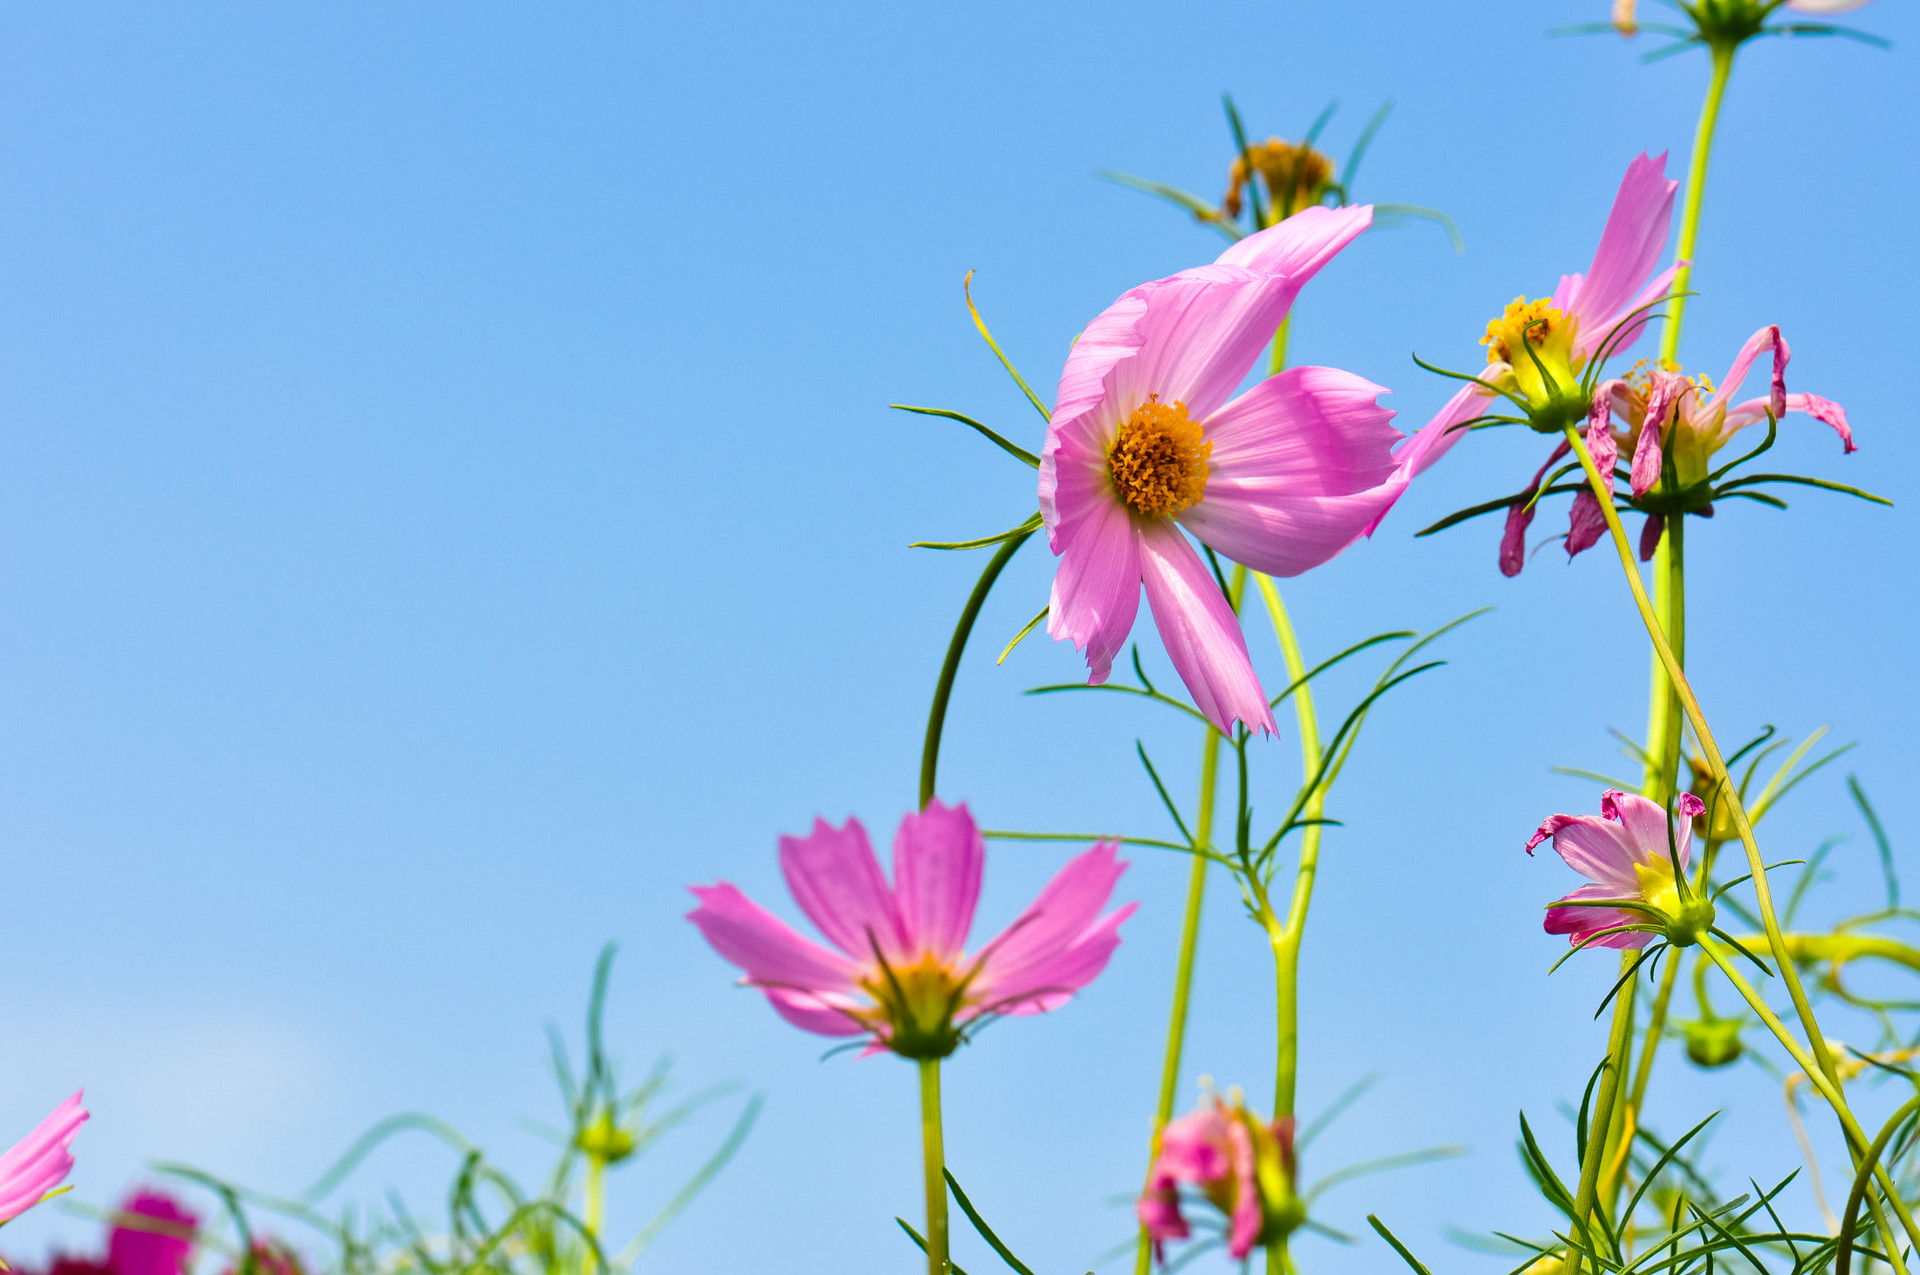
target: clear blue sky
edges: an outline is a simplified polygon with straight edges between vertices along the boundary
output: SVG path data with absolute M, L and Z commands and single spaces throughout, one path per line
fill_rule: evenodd
M 1359 196 L 1445 207 L 1467 237 L 1462 258 L 1428 225 L 1367 235 L 1305 292 L 1293 350 L 1386 383 L 1410 427 L 1448 392 L 1408 357 L 1470 365 L 1487 318 L 1586 263 L 1623 166 L 1643 148 L 1684 162 L 1706 68 L 1697 54 L 1643 68 L 1617 39 L 1548 40 L 1547 27 L 1604 17 L 1604 2 L 1244 4 L 1125 3 L 819 6 L 749 4 L 10 6 L 0 18 L 0 813 L 8 898 L 0 1127 L 19 1131 L 81 1082 L 97 1115 L 79 1141 L 78 1197 L 108 1203 L 154 1159 L 184 1159 L 271 1191 L 299 1190 L 375 1118 L 429 1109 L 528 1171 L 543 1154 L 520 1120 L 551 1115 L 541 1022 L 575 1024 L 598 946 L 622 943 L 608 1028 L 633 1070 L 671 1049 L 687 1082 L 735 1077 L 769 1095 L 764 1119 L 736 1165 L 654 1250 L 654 1269 L 908 1270 L 891 1214 L 916 1212 L 912 1070 L 890 1059 L 835 1058 L 776 1019 L 684 925 L 685 884 L 723 876 L 776 900 L 775 835 L 853 812 L 885 830 L 912 801 L 923 714 L 943 642 L 980 561 L 908 551 L 909 540 L 990 534 L 1033 509 L 1032 475 L 958 428 L 886 411 L 895 400 L 959 408 L 1037 446 L 1039 425 L 971 333 L 959 292 L 965 272 L 1009 351 L 1049 393 L 1071 335 L 1125 287 L 1212 258 L 1217 241 L 1170 210 L 1092 177 L 1104 165 L 1217 193 L 1227 158 L 1217 97 L 1233 90 L 1257 133 L 1297 135 L 1330 98 L 1340 154 L 1381 99 L 1399 103 L 1360 175 Z M 1538 911 L 1572 876 L 1519 848 L 1543 814 L 1592 805 L 1592 789 L 1547 767 L 1612 764 L 1608 727 L 1641 728 L 1646 661 L 1616 568 L 1600 553 L 1498 576 L 1493 524 L 1412 540 L 1439 513 L 1516 488 L 1538 461 L 1533 438 L 1481 436 L 1439 465 L 1370 542 L 1288 591 L 1310 652 L 1496 605 L 1383 714 L 1342 786 L 1306 963 L 1304 1111 L 1377 1067 L 1381 1084 L 1315 1151 L 1307 1171 L 1441 1142 L 1469 1142 L 1469 1159 L 1341 1190 L 1321 1216 L 1350 1230 L 1377 1209 L 1443 1273 L 1484 1267 L 1441 1230 L 1542 1225 L 1509 1147 L 1519 1105 L 1550 1127 L 1598 1054 L 1599 961 L 1554 976 Z M 1890 512 L 1810 492 L 1787 514 L 1735 508 L 1693 534 L 1692 665 L 1725 734 L 1832 725 L 1901 845 L 1916 829 L 1912 367 L 1920 18 L 1887 3 L 1856 16 L 1896 49 L 1815 41 L 1750 48 L 1727 101 L 1683 358 L 1716 378 L 1750 331 L 1778 321 L 1795 348 L 1790 382 L 1846 404 L 1862 449 L 1849 459 L 1816 423 L 1783 429 L 1780 467 L 1861 483 L 1901 502 Z M 1138 1184 L 1185 865 L 1141 853 L 1122 893 L 1144 902 L 1107 977 L 1064 1012 L 995 1029 L 949 1067 L 952 1165 L 1037 1268 L 1076 1272 L 1128 1226 L 1109 1198 Z M 997 671 L 990 655 L 1043 601 L 1051 564 L 1036 544 L 991 601 L 956 696 L 942 788 L 996 826 L 1164 830 L 1131 752 L 1143 736 L 1183 794 L 1198 761 L 1195 732 L 1104 700 L 1017 694 L 1077 673 L 1072 652 L 1032 640 Z M 1187 1070 L 1265 1090 L 1271 1044 L 1266 958 L 1217 882 Z M 1673 1063 L 1654 1115 L 1669 1128 L 1728 1105 L 1723 1165 L 1778 1176 L 1796 1163 L 1772 1082 L 1755 1070 L 1707 1076 Z M 1837 774 L 1808 785 L 1769 825 L 1773 858 L 1846 830 L 1856 869 L 1871 861 Z M 616 1191 L 616 1219 L 638 1219 L 721 1134 L 717 1118 L 679 1133 Z M 981 922 L 997 926 L 1069 850 L 998 848 Z M 391 1182 L 431 1206 L 450 1166 L 422 1148 L 396 1148 L 357 1180 L 364 1199 Z M 1372 1238 L 1351 1254 L 1305 1240 L 1307 1269 L 1398 1270 Z M 13 1255 L 92 1228 L 48 1209 L 8 1230 Z M 1260 753 L 1273 808 L 1295 756 L 1290 733 Z

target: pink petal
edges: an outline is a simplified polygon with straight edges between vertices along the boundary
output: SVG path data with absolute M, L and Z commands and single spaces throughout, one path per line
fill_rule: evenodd
M 1423 472 L 1470 432 L 1465 423 L 1492 410 L 1494 395 L 1477 384 L 1465 382 L 1427 424 L 1409 438 L 1396 455 L 1396 462 L 1409 479 Z
M 1084 652 L 1090 669 L 1089 683 L 1098 684 L 1107 680 L 1113 660 L 1124 644 L 1138 612 L 1142 567 L 1132 518 L 1123 504 L 1109 492 L 1105 500 L 1090 508 L 1078 536 L 1058 552 L 1061 556 L 1051 592 L 1048 632 L 1055 640 L 1068 639 Z
M 1099 917 L 1128 864 L 1117 858 L 1118 842 L 1102 842 L 1072 859 L 1060 869 L 1016 920 L 980 950 L 980 970 L 971 989 L 977 998 L 986 1003 L 1009 1002 L 1030 996 L 1038 989 L 1060 989 L 1068 993 L 1095 977 L 1118 940 L 1111 933 L 1132 907 Z M 1105 949 L 1090 972 L 1084 968 L 1103 944 Z M 1068 979 L 1084 971 L 1076 983 Z
M 1263 690 L 1251 665 L 1240 624 L 1215 578 L 1175 524 L 1165 520 L 1143 521 L 1136 534 L 1147 597 L 1161 638 L 1197 709 L 1222 732 L 1230 732 L 1234 720 L 1274 734 L 1276 727 Z
M 1216 264 L 1195 268 L 1138 289 L 1146 293 L 1147 306 L 1136 327 L 1141 342 L 1137 353 L 1114 364 L 1106 379 L 1109 396 L 1123 418 L 1155 393 L 1164 401 L 1185 403 L 1193 420 L 1204 420 L 1228 400 L 1269 345 L 1298 288 L 1289 278 Z
M 1658 312 L 1656 303 L 1667 296 L 1681 264 L 1676 262 L 1659 272 L 1615 314 L 1583 319 L 1575 334 L 1575 353 L 1584 359 L 1603 351 L 1609 360 L 1621 354 L 1637 341 Z
M 1135 912 L 1138 903 L 1127 903 L 1086 930 L 1071 943 L 1014 971 L 1000 973 L 991 987 L 991 998 L 983 997 L 980 1003 L 992 1013 L 1018 1016 L 1048 1012 L 1065 1004 L 1078 991 L 1100 975 L 1120 943 L 1117 928 Z
M 1523 569 L 1525 557 L 1525 533 L 1537 511 L 1537 501 L 1510 506 L 1503 534 L 1499 562 L 1502 574 L 1510 578 L 1517 575 Z M 1528 488 L 1529 493 L 1538 490 L 1549 469 L 1567 455 L 1571 449 L 1563 439 L 1550 454 L 1547 460 L 1536 473 Z
M 980 891 L 985 857 L 984 841 L 964 803 L 950 808 L 935 798 L 923 810 L 903 817 L 894 842 L 894 870 L 900 913 L 910 954 L 930 953 L 943 958 L 957 958 L 962 951 Z
M 1547 910 L 1543 928 L 1547 933 L 1568 935 L 1572 944 L 1579 945 L 1584 937 L 1616 926 L 1646 923 L 1649 918 L 1644 914 L 1631 910 L 1599 907 L 1558 907 Z M 1593 884 L 1576 889 L 1558 901 L 1586 899 L 1614 899 L 1637 896 L 1637 890 L 1622 892 L 1613 886 Z M 1653 939 L 1652 934 L 1629 932 L 1599 939 L 1584 946 L 1630 949 L 1642 948 Z
M 1667 815 L 1660 805 L 1642 796 L 1609 789 L 1603 795 L 1601 809 L 1604 818 L 1617 819 L 1632 851 L 1641 862 L 1665 861 L 1669 854 Z M 1673 821 L 1674 845 L 1683 868 L 1689 863 L 1691 831 L 1690 819 L 1683 818 Z
M 1614 892 L 1600 897 L 1637 897 L 1639 891 L 1634 865 L 1642 861 L 1626 832 L 1616 824 L 1594 816 L 1555 815 L 1542 824 L 1529 849 L 1547 836 L 1552 838 L 1554 850 L 1569 867 Z
M 1631 489 L 1636 497 L 1643 496 L 1658 483 L 1663 465 L 1663 455 L 1661 443 L 1661 420 L 1650 410 L 1642 427 L 1634 454 L 1630 477 Z
M 845 1011 L 853 1007 L 853 997 L 832 997 L 780 988 L 766 988 L 763 992 L 779 1016 L 790 1024 L 815 1034 L 831 1036 L 852 1036 L 864 1034 L 870 1029 Z
M 22 1139 L 0 1155 L 0 1223 L 17 1216 L 33 1206 L 67 1177 L 75 1161 L 68 1148 L 90 1114 L 82 1107 L 83 1090 L 61 1103 Z
M 110 1231 L 106 1268 L 115 1275 L 183 1275 L 194 1244 L 194 1233 L 200 1219 L 180 1202 L 159 1191 L 142 1190 L 125 1203 L 120 1212 L 161 1224 L 152 1230 L 145 1226 L 118 1224 Z M 278 1270 L 277 1263 L 260 1263 L 261 1271 Z
M 1657 514 L 1649 514 L 1643 526 L 1639 548 L 1639 555 L 1641 562 L 1651 561 L 1655 555 L 1665 526 L 1664 516 Z
M 1843 443 L 1843 454 L 1858 450 L 1854 443 L 1846 413 L 1843 407 L 1835 402 L 1810 393 L 1787 394 L 1785 404 L 1788 411 L 1799 411 L 1811 415 L 1834 429 Z
M 1618 448 L 1611 429 L 1611 418 L 1616 397 L 1626 386 L 1621 380 L 1609 380 L 1596 387 L 1589 409 L 1585 437 L 1587 448 L 1597 470 L 1603 475 L 1611 474 L 1618 459 Z M 1566 451 L 1571 449 L 1563 443 L 1560 450 Z
M 1288 276 L 1296 292 L 1336 255 L 1370 226 L 1374 209 L 1369 205 L 1341 208 L 1313 207 L 1300 211 L 1272 227 L 1241 239 L 1221 253 L 1215 264 L 1238 266 L 1264 273 Z
M 786 883 L 797 904 L 824 936 L 856 962 L 863 965 L 873 960 L 875 945 L 891 962 L 908 956 L 910 948 L 894 896 L 884 877 L 863 825 L 855 818 L 849 818 L 844 828 L 836 829 L 823 819 L 816 818 L 812 834 L 804 838 L 783 835 L 779 840 L 779 860 Z
M 1205 422 L 1205 435 L 1213 444 L 1205 498 L 1179 516 L 1178 521 L 1210 545 L 1246 566 L 1274 575 L 1294 576 L 1325 562 L 1359 538 L 1400 493 L 1386 484 L 1397 468 L 1391 449 L 1403 436 L 1389 424 L 1394 413 L 1374 403 L 1383 388 L 1338 369 L 1297 366 L 1265 380 Z
M 1566 540 L 1566 549 L 1570 559 L 1598 542 L 1607 532 L 1604 514 L 1593 491 L 1589 488 L 1581 491 L 1575 496 L 1570 515 L 1569 531 Z
M 707 887 L 689 887 L 701 905 L 686 915 L 722 957 L 743 970 L 748 981 L 757 985 L 826 992 L 853 991 L 857 986 L 858 967 L 839 954 L 805 938 L 729 884 L 723 882 Z
M 1665 153 L 1654 159 L 1643 154 L 1631 163 L 1620 186 L 1591 266 L 1569 304 L 1581 328 L 1587 328 L 1627 309 L 1658 261 L 1667 241 L 1674 195 L 1679 183 L 1664 177 Z
M 1229 1237 L 1229 1253 L 1236 1258 L 1245 1258 L 1257 1242 L 1264 1225 L 1264 1216 L 1260 1200 L 1251 1134 L 1239 1118 L 1230 1120 L 1228 1131 L 1229 1154 L 1237 1181 L 1237 1189 Z
M 1786 412 L 1784 372 L 1790 357 L 1790 351 L 1777 325 L 1770 325 L 1754 333 L 1743 346 L 1712 398 L 1704 406 L 1703 411 L 1709 415 L 1728 406 L 1761 353 L 1772 350 L 1772 381 L 1767 402 L 1777 419 Z

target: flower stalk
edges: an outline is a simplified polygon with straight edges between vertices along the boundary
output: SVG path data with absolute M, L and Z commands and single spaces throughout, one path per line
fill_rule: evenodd
M 924 1179 L 926 1203 L 926 1251 L 929 1275 L 950 1275 L 949 1237 L 945 1182 L 940 1074 L 940 1061 L 936 1059 L 921 1059 L 918 1064 L 920 1084 Z

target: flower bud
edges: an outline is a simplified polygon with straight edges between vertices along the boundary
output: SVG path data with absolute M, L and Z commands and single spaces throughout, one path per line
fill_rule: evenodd
M 1730 1065 L 1739 1059 L 1744 1051 L 1739 1035 L 1740 1022 L 1736 1019 L 1707 1018 L 1682 1023 L 1687 1055 L 1694 1064 L 1706 1069 L 1716 1069 Z
M 633 1135 L 615 1124 L 610 1110 L 603 1110 L 599 1118 L 580 1132 L 577 1138 L 577 1147 L 591 1159 L 603 1165 L 613 1165 L 634 1153 L 636 1143 Z

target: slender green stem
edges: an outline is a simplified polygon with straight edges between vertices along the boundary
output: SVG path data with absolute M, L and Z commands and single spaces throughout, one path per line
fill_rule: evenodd
M 583 1214 L 584 1227 L 598 1241 L 603 1224 L 605 1162 L 598 1156 L 589 1155 Z
M 1209 725 L 1203 745 L 1198 809 L 1193 835 L 1193 851 L 1183 928 L 1148 1167 L 1158 1155 L 1160 1130 L 1171 1120 L 1178 1090 L 1196 952 L 1209 860 L 1199 852 L 1210 846 L 1216 799 L 1219 754 L 1223 736 Z M 1136 1262 L 1137 1275 L 1144 1275 L 1151 1269 L 1152 1247 L 1144 1226 L 1140 1233 Z M 1245 567 L 1236 569 L 1236 583 L 1243 583 Z
M 1298 1060 L 1298 965 L 1301 941 L 1316 879 L 1323 824 L 1316 822 L 1324 813 L 1325 783 L 1312 792 L 1302 811 L 1306 824 L 1287 918 L 1282 929 L 1268 928 L 1276 966 L 1276 1079 L 1274 1119 L 1284 1118 L 1295 1113 Z M 1280 595 L 1271 578 L 1256 572 L 1255 579 L 1263 597 L 1295 689 L 1292 696 L 1299 728 L 1304 782 L 1312 782 L 1323 761 L 1316 710 L 1299 645 Z
M 1733 65 L 1736 45 L 1714 45 L 1712 49 L 1712 74 L 1696 131 L 1676 255 L 1680 265 L 1675 274 L 1667 324 L 1662 336 L 1661 359 L 1674 360 L 1677 351 L 1685 305 L 1684 294 L 1689 286 L 1707 170 L 1720 108 Z
M 1278 326 L 1273 343 L 1270 367 L 1270 374 L 1276 375 L 1285 369 L 1290 333 L 1291 313 Z
M 940 1061 L 936 1059 L 920 1059 L 919 1064 L 924 1175 L 926 1206 L 926 1251 L 929 1275 L 949 1275 L 949 1238 L 944 1161 L 940 1074 Z
M 1597 1205 L 1602 1169 L 1609 1155 L 1607 1132 L 1611 1128 L 1633 1039 L 1632 1022 L 1637 979 L 1630 980 L 1617 992 L 1608 1041 L 1605 1069 L 1589 1112 L 1587 1139 L 1575 1201 L 1575 1228 L 1584 1247 L 1598 1248 L 1590 1224 Z M 1569 1256 L 1567 1275 L 1579 1275 L 1582 1255 L 1576 1250 Z M 1623 969 L 1640 954 L 1630 950 L 1622 956 Z
M 1651 657 L 1649 709 L 1643 794 L 1664 806 L 1669 804 L 1679 781 L 1683 716 L 1679 698 L 1656 651 Z M 1684 516 L 1676 514 L 1668 520 L 1653 557 L 1654 611 L 1677 660 L 1685 668 Z
M 1002 570 L 1033 532 L 1030 528 L 1003 542 L 983 571 L 960 616 L 948 648 L 936 686 L 923 747 L 920 777 L 919 805 L 924 808 L 935 794 L 938 756 L 948 703 L 964 650 L 979 612 Z

